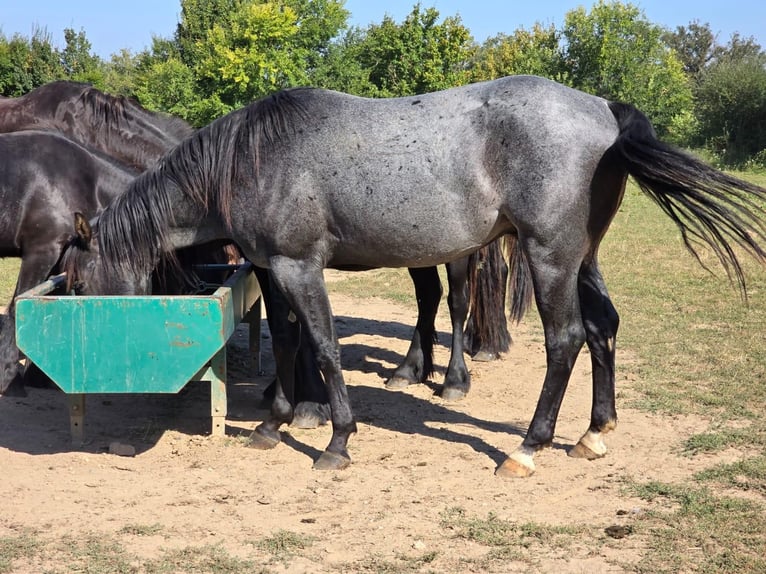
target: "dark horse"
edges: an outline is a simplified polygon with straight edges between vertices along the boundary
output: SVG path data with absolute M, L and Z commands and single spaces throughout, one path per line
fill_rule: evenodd
M 620 204 L 629 174 L 678 226 L 690 250 L 696 239 L 711 247 L 730 274 L 744 287 L 744 278 L 733 245 L 740 245 L 763 262 L 766 254 L 759 245 L 766 237 L 760 204 L 766 190 L 724 174 L 658 140 L 648 119 L 632 106 L 608 101 L 538 77 L 516 76 L 408 98 L 371 100 L 315 88 L 282 91 L 215 121 L 178 146 L 153 169 L 143 174 L 101 214 L 88 250 L 68 249 L 65 264 L 90 293 L 135 293 L 141 286 L 125 289 L 130 280 L 143 281 L 164 251 L 221 237 L 237 242 L 249 260 L 267 269 L 306 328 L 329 391 L 333 431 L 330 443 L 314 465 L 320 469 L 341 469 L 350 463 L 346 442 L 356 429 L 341 369 L 340 354 L 322 268 L 425 267 L 459 259 L 506 233 L 516 237 L 532 279 L 535 300 L 544 328 L 547 369 L 538 405 L 523 442 L 496 471 L 502 475 L 525 476 L 534 471 L 533 454 L 553 440 L 556 419 L 575 360 L 584 342 L 592 355 L 593 397 L 590 426 L 570 454 L 594 459 L 607 453 L 602 435 L 615 427 L 615 339 L 619 322 L 597 263 L 598 247 Z M 279 378 L 286 392 L 275 400 L 270 417 L 254 430 L 250 443 L 257 447 L 273 447 L 280 441 L 279 426 L 291 421 L 297 323 L 285 313 L 275 317 L 287 334 L 274 337 Z
M 57 264 L 65 245 L 71 236 L 71 220 L 73 212 L 82 212 L 94 216 L 123 191 L 137 174 L 114 161 L 96 155 L 61 135 L 51 132 L 24 131 L 0 135 L 0 257 L 20 257 L 22 261 L 16 288 L 18 294 L 45 280 Z M 23 394 L 19 371 L 18 356 L 15 344 L 14 307 L 12 302 L 7 316 L 0 317 L 6 323 L 0 330 L 0 390 L 4 391 L 10 386 L 9 394 Z
M 93 216 L 125 188 L 127 181 L 153 164 L 167 151 L 195 131 L 180 119 L 146 110 L 129 99 L 107 95 L 85 84 L 56 80 L 20 97 L 0 99 L 0 134 L 31 130 L 63 135 L 76 145 L 68 145 L 59 138 L 38 135 L 21 138 L 3 137 L 4 147 L 0 169 L 0 218 L 4 219 L 0 244 L 0 257 L 21 257 L 21 267 L 16 289 L 17 294 L 44 280 L 53 269 L 71 229 L 72 208 Z M 14 308 L 12 301 L 7 317 L 0 317 L 7 324 L 0 326 L 0 394 L 12 384 L 10 392 L 23 394 L 15 345 Z M 24 142 L 23 149 L 13 147 Z M 40 142 L 39 148 L 34 145 L 30 141 Z
M 0 100 L 0 133 L 34 129 L 61 133 L 95 153 L 101 154 L 138 173 L 153 165 L 162 155 L 194 132 L 193 128 L 180 119 L 148 111 L 130 99 L 108 95 L 86 84 L 56 80 L 21 97 Z M 474 257 L 484 257 L 483 261 L 465 260 L 448 265 L 453 333 L 452 357 L 446 374 L 443 394 L 447 398 L 459 398 L 469 391 L 470 376 L 463 357 L 463 328 L 470 303 L 471 313 L 467 333 L 472 354 L 496 355 L 507 350 L 510 340 L 502 313 L 504 304 L 502 284 L 499 289 L 495 278 L 501 278 L 503 270 L 497 245 L 493 244 Z M 410 270 L 415 285 L 419 316 L 410 350 L 387 384 L 393 388 L 424 381 L 433 371 L 432 351 L 435 334 L 434 320 L 441 295 L 441 288 L 436 267 Z M 25 245 L 6 245 L 6 252 L 22 257 L 21 279 L 15 292 L 20 292 L 45 279 L 51 268 L 45 266 L 53 260 L 52 251 L 60 247 L 60 242 L 52 243 L 46 234 L 34 238 L 33 228 L 25 228 L 30 217 L 15 222 L 26 233 Z M 305 349 L 301 356 L 301 401 L 326 402 L 326 395 L 313 357 Z M 14 378 L 18 369 L 11 324 L 0 335 L 0 364 L 0 393 Z M 27 192 L 19 188 L 15 195 L 10 191 L 13 181 L 2 181 L 8 188 L 0 206 L 9 205 Z M 316 408 L 308 406 L 301 411 L 306 426 L 318 418 L 309 413 Z M 264 271 L 259 276 L 267 292 L 279 296 L 278 291 L 267 287 L 269 281 Z M 38 217 L 68 218 L 71 213 L 49 212 Z M 468 289 L 467 278 L 477 287 Z M 54 197 L 58 192 L 53 186 L 49 191 Z M 91 188 L 82 188 L 81 193 L 91 193 Z M 209 259 L 212 252 L 208 249 L 203 255 Z M 192 260 L 200 253 L 186 256 Z

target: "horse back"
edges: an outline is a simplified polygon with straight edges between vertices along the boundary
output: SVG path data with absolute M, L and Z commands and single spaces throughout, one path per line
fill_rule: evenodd
M 269 147 L 257 175 L 260 191 L 274 202 L 261 202 L 273 225 L 269 236 L 287 235 L 299 245 L 322 242 L 332 265 L 363 265 L 376 266 L 425 265 L 456 258 L 480 247 L 501 234 L 540 225 L 542 215 L 558 212 L 559 218 L 549 218 L 548 226 L 561 225 L 564 217 L 581 212 L 599 161 L 619 133 L 606 101 L 540 78 L 517 76 L 411 97 L 374 100 L 323 90 L 299 90 L 294 93 L 303 114 L 284 138 Z

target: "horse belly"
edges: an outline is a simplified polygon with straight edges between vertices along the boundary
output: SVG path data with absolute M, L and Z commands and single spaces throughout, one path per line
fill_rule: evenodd
M 335 234 L 339 239 L 332 255 L 332 265 L 362 265 L 372 267 L 416 267 L 436 265 L 456 259 L 479 248 L 488 241 L 495 227 L 497 216 L 496 212 L 488 213 L 482 218 L 453 206 L 444 204 L 436 205 L 409 200 L 399 208 L 390 207 L 372 202 L 362 213 L 344 214 L 342 225 L 337 227 Z

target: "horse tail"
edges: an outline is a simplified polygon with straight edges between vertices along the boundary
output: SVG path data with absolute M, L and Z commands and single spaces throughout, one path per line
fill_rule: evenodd
M 507 352 L 510 347 L 511 339 L 505 316 L 505 290 L 508 272 L 500 245 L 500 240 L 496 240 L 470 255 L 468 263 L 468 278 L 469 308 L 470 314 L 466 331 L 472 341 L 469 347 L 473 347 L 473 341 L 480 342 L 480 350 L 497 354 Z
M 764 204 L 766 189 L 728 175 L 673 147 L 658 140 L 647 117 L 631 105 L 611 102 L 609 106 L 617 121 L 620 133 L 612 148 L 620 157 L 627 171 L 636 181 L 641 189 L 670 217 L 680 230 L 685 246 L 704 267 L 694 244 L 703 243 L 710 247 L 723 266 L 730 280 L 736 280 L 744 297 L 746 293 L 745 277 L 735 249 L 737 245 L 761 262 L 766 261 L 766 253 L 761 246 L 766 242 L 766 230 Z
M 515 323 L 519 323 L 532 303 L 533 299 L 533 285 L 529 265 L 517 235 L 508 234 L 503 239 L 507 258 L 509 262 L 509 317 Z

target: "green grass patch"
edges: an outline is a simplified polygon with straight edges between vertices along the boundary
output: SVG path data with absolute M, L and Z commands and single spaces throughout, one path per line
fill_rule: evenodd
M 161 533 L 163 529 L 161 525 L 156 523 L 151 525 L 135 524 L 126 525 L 118 531 L 118 534 L 127 534 L 137 536 L 149 536 Z
M 201 547 L 188 547 L 183 549 L 166 552 L 161 558 L 147 562 L 139 571 L 148 574 L 174 574 L 178 573 L 191 574 L 256 574 L 260 573 L 264 574 L 268 571 L 262 568 L 253 560 L 234 557 L 219 545 L 206 545 Z
M 7 306 L 12 298 L 14 292 L 20 266 L 21 260 L 16 258 L 0 258 L 0 306 Z
M 0 574 L 4 574 L 14 572 L 14 564 L 23 559 L 30 559 L 38 554 L 42 545 L 36 534 L 31 530 L 24 530 L 19 535 L 0 537 Z
M 763 327 L 766 322 L 766 271 L 747 260 L 749 304 L 745 303 L 711 254 L 701 251 L 702 261 L 718 275 L 707 272 L 684 248 L 679 233 L 668 218 L 647 198 L 631 186 L 622 207 L 602 245 L 601 260 L 603 271 L 622 321 L 617 344 L 637 352 L 639 359 L 639 389 L 643 395 L 635 406 L 667 413 L 699 413 L 724 419 L 759 418 L 766 403 L 766 386 L 760 384 L 766 377 L 766 347 L 763 343 Z
M 588 527 L 575 525 L 563 526 L 553 526 L 530 522 L 519 523 L 501 519 L 491 512 L 484 518 L 469 515 L 463 508 L 455 507 L 446 510 L 441 514 L 441 527 L 452 532 L 457 537 L 472 541 L 480 545 L 504 549 L 506 558 L 511 554 L 516 555 L 515 551 L 540 546 L 551 548 L 565 548 L 588 531 Z
M 285 530 L 279 530 L 272 536 L 265 538 L 257 544 L 258 548 L 267 552 L 275 559 L 281 561 L 286 561 L 301 551 L 310 547 L 314 541 L 313 537 L 300 534 Z
M 412 280 L 407 270 L 403 268 L 379 269 L 357 272 L 344 272 L 339 279 L 327 283 L 329 293 L 338 293 L 367 300 L 371 297 L 380 297 L 411 308 L 416 308 L 415 292 Z
M 766 456 L 762 455 L 727 464 L 720 464 L 695 474 L 696 479 L 702 481 L 710 481 L 740 490 L 756 492 L 766 497 Z
M 648 550 L 637 564 L 630 566 L 637 573 L 670 573 L 685 572 L 753 574 L 766 571 L 766 516 L 762 505 L 737 498 L 715 495 L 710 489 L 693 486 L 650 482 L 642 484 L 628 484 L 627 489 L 630 494 L 672 509 L 657 508 L 638 515 L 635 530 L 637 534 L 648 537 Z

